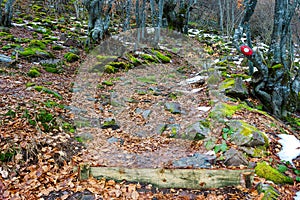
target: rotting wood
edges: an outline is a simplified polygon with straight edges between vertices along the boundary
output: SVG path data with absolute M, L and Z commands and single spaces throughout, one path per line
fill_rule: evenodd
M 143 183 L 152 184 L 160 188 L 184 188 L 191 189 L 214 188 L 219 188 L 229 186 L 235 186 L 240 185 L 247 188 L 251 187 L 253 178 L 254 170 L 250 169 L 239 170 L 221 169 L 217 169 L 213 170 L 209 169 L 164 169 L 142 168 L 132 168 L 110 167 L 91 167 L 83 165 L 79 167 L 79 176 L 81 180 L 89 177 L 93 177 L 98 179 L 105 178 L 109 179 L 113 179 L 117 181 L 121 181 L 125 180 L 131 182 L 138 182 Z M 77 168 L 74 170 L 77 171 Z

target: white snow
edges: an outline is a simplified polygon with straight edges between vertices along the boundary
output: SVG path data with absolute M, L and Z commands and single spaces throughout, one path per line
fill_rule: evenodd
M 294 200 L 300 200 L 300 192 L 299 190 L 296 194 L 296 197 L 295 195 Z
M 291 163 L 294 168 L 295 168 L 294 164 L 293 164 L 292 160 L 300 156 L 300 141 L 293 135 L 281 134 L 277 135 L 281 138 L 278 142 L 282 145 L 282 149 L 278 154 L 281 160 L 288 161 Z

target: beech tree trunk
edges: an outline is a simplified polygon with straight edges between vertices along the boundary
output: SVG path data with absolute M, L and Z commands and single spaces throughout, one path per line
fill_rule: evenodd
M 103 39 L 104 35 L 107 34 L 108 29 L 110 24 L 110 13 L 114 0 L 107 0 L 109 1 L 103 0 L 85 0 L 84 3 L 85 6 L 88 11 L 89 15 L 88 27 L 90 36 L 93 40 L 96 40 Z
M 4 12 L 2 12 L 2 8 L 1 7 L 3 0 L 0 0 L 0 25 L 6 27 L 7 27 L 11 26 L 12 20 L 11 22 L 13 15 L 13 4 L 14 4 L 16 0 L 7 0 L 4 6 Z
M 275 2 L 274 21 L 273 32 L 271 40 L 271 44 L 267 55 L 263 55 L 257 51 L 252 54 L 253 55 L 246 56 L 253 66 L 257 68 L 258 71 L 254 73 L 252 77 L 254 90 L 254 95 L 258 97 L 265 107 L 268 110 L 278 117 L 283 119 L 287 117 L 289 113 L 293 112 L 300 109 L 299 105 L 300 99 L 300 69 L 293 64 L 293 46 L 291 34 L 291 20 L 296 10 L 300 3 L 300 0 L 276 0 Z M 233 41 L 236 48 L 240 51 L 240 46 L 242 45 L 241 38 L 245 32 L 248 36 L 248 46 L 251 46 L 251 38 L 249 38 L 250 32 L 250 19 L 255 9 L 258 0 L 244 0 L 244 7 L 245 7 L 243 19 L 239 25 L 235 30 Z

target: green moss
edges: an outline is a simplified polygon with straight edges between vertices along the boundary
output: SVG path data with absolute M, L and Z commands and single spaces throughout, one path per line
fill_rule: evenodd
M 0 37 L 11 35 L 10 33 L 4 32 L 0 32 Z
M 77 55 L 71 52 L 69 52 L 65 54 L 64 57 L 65 58 L 67 62 L 74 62 L 80 59 L 81 58 Z
M 222 61 L 220 61 L 215 64 L 218 66 L 228 66 L 228 61 L 226 60 Z
M 109 73 L 116 73 L 117 72 L 116 68 L 110 65 L 105 65 L 104 68 L 104 72 Z
M 108 86 L 113 86 L 115 84 L 111 81 L 107 80 L 105 81 L 103 81 L 102 84 Z
M 34 78 L 40 76 L 40 73 L 37 68 L 33 67 L 28 71 L 27 75 L 30 77 Z
M 158 63 L 158 60 L 151 55 L 149 54 L 142 54 L 141 57 L 142 58 L 147 61 L 151 62 Z
M 214 53 L 214 51 L 211 46 L 207 46 L 204 48 L 205 52 L 206 52 L 210 55 L 213 55 Z
M 107 64 L 115 68 L 128 70 L 129 68 L 130 70 L 131 66 L 129 63 L 121 62 L 110 62 Z
M 31 87 L 35 85 L 36 84 L 32 82 L 28 82 L 27 84 L 26 82 L 26 87 Z
M 164 63 L 168 63 L 172 60 L 167 56 L 166 56 L 160 52 L 158 51 L 153 51 L 157 57 L 159 59 Z
M 46 48 L 46 47 L 45 43 L 39 40 L 31 40 L 29 44 L 29 47 L 35 47 L 45 50 Z
M 52 46 L 52 49 L 55 50 L 62 50 L 63 48 L 63 47 L 59 45 L 56 45 Z
M 127 54 L 127 57 L 134 66 L 138 66 L 139 65 L 143 63 L 139 60 L 139 59 L 135 57 L 131 54 Z
M 37 12 L 38 11 L 40 11 L 44 8 L 41 6 L 36 4 L 35 3 L 32 7 L 33 10 Z
M 137 80 L 144 83 L 153 84 L 157 84 L 157 81 L 155 76 L 153 75 L 149 76 L 141 77 L 137 77 Z
M 235 79 L 231 78 L 229 78 L 225 79 L 220 85 L 219 88 L 220 90 L 224 90 L 229 88 L 233 86 L 235 83 Z
M 260 177 L 262 177 L 268 180 L 272 181 L 276 184 L 284 184 L 286 183 L 291 184 L 293 183 L 293 179 L 289 177 L 284 175 L 277 170 L 273 168 L 265 162 L 259 162 L 261 163 L 257 163 L 257 165 L 255 168 L 255 173 Z
M 273 69 L 279 69 L 283 67 L 283 65 L 281 64 L 276 64 L 271 67 Z
M 264 146 L 258 146 L 260 147 L 256 147 L 254 150 L 253 154 L 250 156 L 257 158 L 261 158 L 266 156 L 267 154 L 266 147 Z
M 241 109 L 241 106 L 237 105 L 232 105 L 224 103 L 220 103 L 216 104 L 214 108 L 213 108 L 209 114 L 209 117 L 213 119 L 223 120 L 220 118 L 228 117 L 226 118 L 231 118 L 232 116 L 236 111 Z
M 40 56 L 53 57 L 53 55 L 48 52 L 43 50 L 39 48 L 35 48 L 34 46 L 34 48 L 28 47 L 29 48 L 25 48 L 24 51 L 21 51 L 18 53 L 22 56 L 27 57 L 36 56 Z
M 107 59 L 111 59 L 111 60 L 119 58 L 116 56 L 110 56 L 98 55 L 97 54 L 96 59 L 101 62 L 102 61 L 106 60 Z
M 34 89 L 39 92 L 44 92 L 50 94 L 51 94 L 55 97 L 61 100 L 62 99 L 63 99 L 61 95 L 57 92 L 49 89 L 43 86 L 35 86 Z

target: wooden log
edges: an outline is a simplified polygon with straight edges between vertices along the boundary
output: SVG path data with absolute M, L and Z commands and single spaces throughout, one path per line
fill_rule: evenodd
M 93 177 L 99 179 L 104 178 L 109 179 L 113 179 L 117 181 L 125 180 L 131 182 L 135 182 L 151 184 L 159 188 L 182 188 L 191 189 L 214 188 L 219 188 L 229 186 L 235 186 L 240 185 L 247 188 L 251 187 L 254 171 L 251 169 L 240 170 L 218 169 L 213 170 L 207 169 L 170 169 L 136 168 L 107 167 L 91 167 L 84 165 L 79 168 L 79 179 L 86 179 L 89 177 Z

